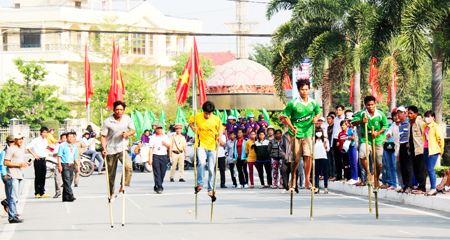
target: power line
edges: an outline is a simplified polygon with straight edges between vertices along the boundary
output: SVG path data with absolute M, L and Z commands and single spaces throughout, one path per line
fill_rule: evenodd
M 200 33 L 178 32 L 153 32 L 143 31 L 145 32 L 137 31 L 124 31 L 102 30 L 90 30 L 70 29 L 48 28 L 32 28 L 28 27 L 24 28 L 22 26 L 21 30 L 38 30 L 42 33 L 51 33 L 74 32 L 83 32 L 92 33 L 123 34 L 132 34 L 155 35 L 178 36 L 214 36 L 214 37 L 218 36 L 227 37 L 237 36 L 246 37 L 272 37 L 272 34 L 255 34 L 233 33 Z M 19 28 L 12 26 L 8 26 L 8 28 Z

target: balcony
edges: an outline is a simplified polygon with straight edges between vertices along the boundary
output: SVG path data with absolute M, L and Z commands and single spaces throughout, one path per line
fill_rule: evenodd
M 4 44 L 3 47 L 2 51 L 74 51 L 76 52 L 85 50 L 85 45 L 81 45 L 61 44 L 45 44 L 45 48 L 42 48 L 41 44 Z

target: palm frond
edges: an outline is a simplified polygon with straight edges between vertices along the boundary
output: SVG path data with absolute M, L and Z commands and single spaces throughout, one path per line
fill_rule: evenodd
M 282 10 L 292 10 L 296 4 L 297 4 L 298 0 L 273 0 L 267 5 L 266 16 L 267 20 L 270 20 L 272 16 Z

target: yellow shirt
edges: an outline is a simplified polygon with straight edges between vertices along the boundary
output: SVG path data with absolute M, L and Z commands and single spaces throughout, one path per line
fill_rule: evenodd
M 216 150 L 216 136 L 219 130 L 223 130 L 223 127 L 220 118 L 215 115 L 211 115 L 210 118 L 206 119 L 204 117 L 204 113 L 197 113 L 196 116 L 197 133 L 198 135 L 197 141 L 201 142 L 199 147 L 212 151 Z M 192 116 L 189 121 L 189 123 L 194 123 L 194 116 Z
M 245 151 L 247 155 L 247 162 L 256 162 L 256 157 L 257 159 L 256 152 L 251 148 L 253 144 L 254 146 L 254 142 L 249 139 L 249 140 L 246 141 L 245 150 Z
M 47 135 L 48 145 L 54 145 L 58 142 L 54 137 L 53 135 L 49 133 L 49 134 Z

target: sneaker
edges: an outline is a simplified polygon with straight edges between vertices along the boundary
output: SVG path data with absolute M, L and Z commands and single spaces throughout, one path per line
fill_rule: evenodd
M 78 187 L 78 184 L 75 184 L 74 187 Z
M 285 194 L 286 192 L 286 190 L 284 188 L 281 192 L 281 194 Z
M 278 187 L 276 185 L 272 185 L 271 187 L 272 189 L 276 189 Z
M 246 189 L 250 188 L 249 187 L 248 184 L 245 184 L 244 187 Z
M 161 194 L 162 194 L 162 191 L 160 190 L 156 193 Z
M 236 188 L 237 186 L 236 185 L 232 185 L 231 188 Z
M 266 187 L 264 186 L 260 186 L 259 189 L 264 189 Z
M 170 182 L 174 182 L 174 179 L 172 178 L 171 177 Z
M 51 196 L 47 194 L 44 194 L 39 197 L 43 198 L 47 198 L 51 197 Z
M 280 186 L 279 184 L 278 189 L 284 189 L 284 188 L 281 184 Z
M 227 186 L 225 185 L 221 185 L 221 188 L 227 188 Z
M 53 198 L 58 198 L 62 195 L 60 193 L 56 193 Z
M 25 221 L 23 219 L 19 219 L 17 216 L 12 219 L 8 221 L 10 222 L 8 223 L 22 223 Z
M 237 188 L 238 189 L 242 189 L 244 187 L 242 185 L 238 185 Z
M 40 194 L 36 194 L 35 197 L 36 198 L 41 198 L 41 195 Z
M 324 194 L 328 194 L 328 189 L 326 188 L 324 188 Z
M 179 179 L 179 182 L 187 182 L 183 179 Z
M 1 201 L 1 205 L 3 206 L 6 213 L 10 212 L 9 211 L 9 206 L 6 202 L 6 198 L 5 200 Z
M 351 179 L 350 180 L 346 182 L 347 183 L 345 184 L 354 185 L 359 182 L 355 181 L 357 180 Z
M 303 185 L 299 188 L 304 189 L 306 188 L 305 185 Z

